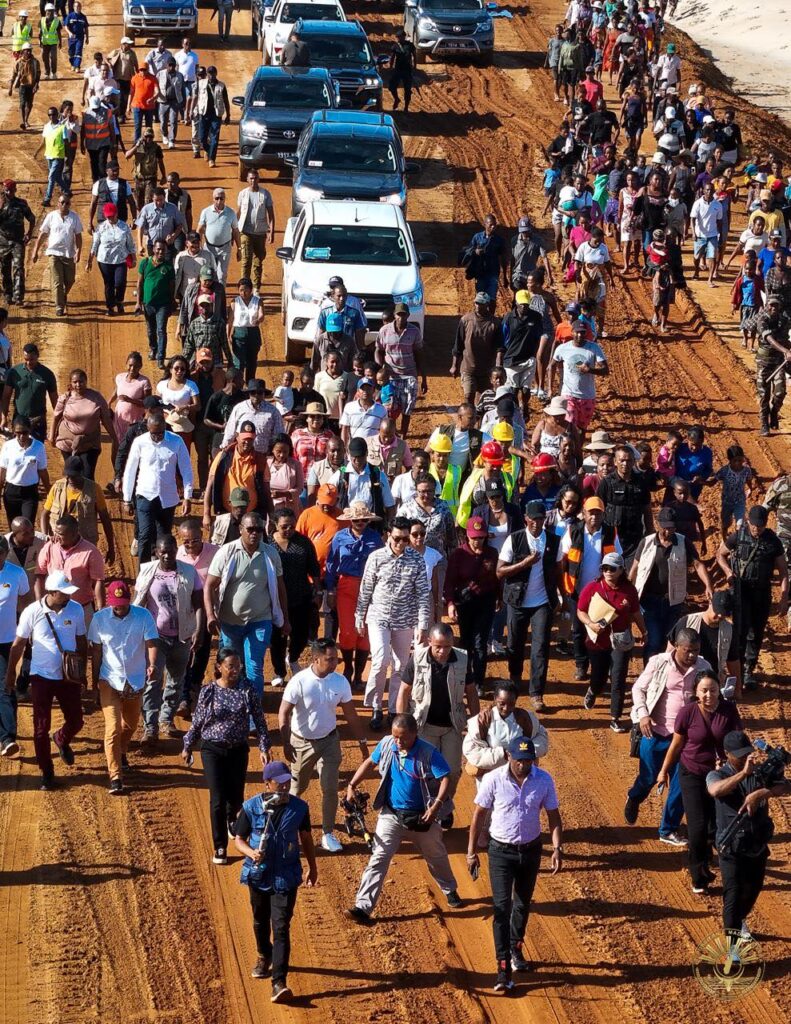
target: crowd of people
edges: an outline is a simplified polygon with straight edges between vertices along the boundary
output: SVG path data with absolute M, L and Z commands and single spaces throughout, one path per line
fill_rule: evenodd
M 243 855 L 258 954 L 252 976 L 272 978 L 272 1001 L 288 1000 L 289 926 L 306 857 L 308 886 L 318 879 L 306 792 L 319 775 L 322 853 L 341 853 L 337 829 L 342 755 L 337 710 L 361 752 L 343 806 L 362 820 L 367 776 L 379 776 L 370 857 L 348 915 L 370 927 L 391 861 L 407 837 L 416 845 L 451 909 L 463 905 L 442 836 L 453 828 L 461 774 L 476 778 L 466 865 L 475 879 L 486 848 L 493 896 L 497 992 L 513 988 L 513 973 L 530 971 L 523 944 L 542 851 L 541 809 L 547 811 L 553 872 L 563 867 L 563 829 L 549 752 L 559 664 L 570 663 L 585 726 L 606 725 L 638 762 L 623 814 L 631 826 L 654 787 L 668 788 L 657 840 L 687 850 L 691 892 L 706 896 L 715 880 L 712 841 L 717 847 L 726 930 L 736 941 L 749 937 L 748 916 L 760 891 L 771 833 L 766 801 L 788 792 L 784 782 L 759 787 L 752 781 L 758 756 L 744 731 L 739 702 L 758 699 L 761 653 L 771 612 L 787 616 L 791 541 L 791 475 L 779 476 L 760 505 L 751 500 L 757 481 L 742 448 L 733 443 L 720 466 L 697 423 L 669 429 L 660 447 L 610 429 L 597 404 L 597 379 L 609 376 L 607 303 L 616 275 L 650 278 L 656 327 L 665 334 L 690 237 L 694 278 L 705 268 L 712 286 L 739 260 L 732 296 L 745 346 L 755 344 L 762 435 L 777 428 L 790 356 L 791 282 L 786 243 L 791 197 L 779 160 L 750 160 L 732 109 L 717 111 L 702 85 L 683 86 L 676 44 L 663 42 L 663 5 L 573 0 L 546 49 L 563 122 L 548 147 L 544 187 L 554 252 L 525 213 L 509 241 L 491 213 L 460 255 L 475 300 L 458 322 L 448 365 L 462 401 L 425 436 L 412 428 L 428 385 L 423 338 L 404 303 L 393 303 L 376 333 L 340 276 L 328 279 L 308 363 L 267 382 L 260 369 L 263 273 L 276 226 L 272 197 L 254 169 L 230 206 L 222 186 L 200 213 L 164 158 L 186 124 L 194 154 L 214 166 L 221 123 L 230 117 L 227 91 L 214 66 L 203 68 L 188 39 L 172 54 L 162 39 L 140 63 L 129 38 L 82 70 L 90 23 L 77 0 L 67 15 L 45 4 L 39 30 L 45 79 L 54 79 L 65 28 L 71 67 L 83 79 L 81 114 L 70 100 L 49 108 L 42 136 L 48 174 L 41 222 L 9 178 L 0 199 L 0 256 L 7 309 L 0 310 L 1 410 L 0 491 L 9 529 L 0 541 L 0 755 L 17 755 L 17 698 L 30 694 L 35 755 L 44 791 L 59 786 L 53 755 L 73 769 L 88 680 L 102 713 L 110 795 L 128 792 L 136 760 L 157 758 L 163 739 L 179 740 L 187 766 L 198 750 L 208 789 L 213 864 L 226 865 L 231 840 Z M 99 264 L 108 318 L 126 313 L 129 270 L 136 273 L 135 311 L 144 317 L 148 351 L 130 351 L 107 400 L 79 367 L 59 382 L 32 341 L 20 346 L 12 308 L 24 305 L 26 249 L 48 258 L 56 316 L 65 317 L 83 251 L 83 218 L 72 209 L 71 181 L 78 148 L 88 156 L 92 181 L 85 271 Z M 41 77 L 28 15 L 21 9 L 12 28 L 13 88 L 26 131 Z M 134 524 L 134 578 L 119 575 L 111 501 L 119 499 Z M 251 731 L 263 766 L 263 792 L 245 801 Z M 712 487 L 721 489 L 721 521 L 705 524 L 699 498 Z M 743 807 L 751 809 L 737 847 L 715 842 Z M 725 262 L 733 215 L 744 195 L 749 223 Z M 412 74 L 393 58 L 393 96 Z M 607 109 L 604 78 L 621 98 L 621 111 Z M 221 4 L 220 37 L 229 36 L 232 5 Z M 99 484 L 104 434 L 113 469 Z M 561 303 L 555 279 L 574 291 Z M 53 702 L 64 719 L 52 732 Z M 639 152 L 653 133 L 656 152 Z

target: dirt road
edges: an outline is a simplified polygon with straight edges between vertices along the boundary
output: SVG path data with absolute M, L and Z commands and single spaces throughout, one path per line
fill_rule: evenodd
M 527 948 L 539 967 L 508 1001 L 490 995 L 493 964 L 487 876 L 472 883 L 463 866 L 472 784 L 462 779 L 456 828 L 448 840 L 465 908 L 449 913 L 420 860 L 406 848 L 393 864 L 375 929 L 357 932 L 344 918 L 366 858 L 360 842 L 349 842 L 342 857 L 320 857 L 320 885 L 301 892 L 293 934 L 293 1006 L 271 1008 L 268 985 L 248 978 L 255 953 L 245 890 L 238 884 L 239 860 L 224 869 L 211 866 L 206 792 L 200 771 L 184 769 L 174 740 L 153 763 L 134 757 L 133 793 L 121 801 L 107 798 L 100 716 L 94 711 L 75 746 L 78 761 L 63 789 L 52 795 L 38 792 L 28 704 L 20 710 L 22 757 L 0 764 L 0 920 L 4 924 L 0 976 L 1 1024 L 183 1024 L 263 1021 L 425 1024 L 665 1022 L 774 1022 L 791 1018 L 789 975 L 789 813 L 780 806 L 768 879 L 753 924 L 768 963 L 766 981 L 733 1008 L 707 998 L 691 976 L 697 944 L 719 928 L 719 900 L 691 896 L 681 853 L 656 842 L 660 798 L 648 800 L 634 829 L 622 823 L 623 798 L 634 771 L 626 737 L 612 735 L 603 711 L 585 712 L 567 659 L 554 658 L 549 689 L 551 751 L 544 764 L 557 781 L 566 831 L 566 865 L 560 876 L 541 874 Z M 399 120 L 410 156 L 423 164 L 409 202 L 418 247 L 438 251 L 438 266 L 428 272 L 430 392 L 414 422 L 417 437 L 459 400 L 459 388 L 447 376 L 449 346 L 458 313 L 470 307 L 471 287 L 456 268 L 456 254 L 489 209 L 511 226 L 522 211 L 540 214 L 541 145 L 554 135 L 560 114 L 541 66 L 546 36 L 561 13 L 558 3 L 514 4 L 514 21 L 497 21 L 498 52 L 491 70 L 430 63 L 413 112 Z M 742 443 L 764 485 L 789 461 L 786 434 L 760 440 L 749 368 L 728 317 L 727 289 L 694 288 L 673 311 L 671 334 L 658 342 L 650 326 L 650 296 L 644 284 L 631 278 L 614 287 L 608 352 L 613 373 L 603 389 L 599 420 L 618 435 L 658 442 L 669 426 L 703 421 L 720 463 L 729 443 Z M 108 322 L 100 314 L 100 276 L 81 273 L 69 322 L 53 319 L 43 264 L 32 270 L 28 307 L 13 325 L 14 344 L 35 339 L 61 381 L 73 366 L 87 366 L 92 383 L 108 395 L 128 349 L 146 349 L 143 323 L 129 316 Z M 744 704 L 750 727 L 777 741 L 787 735 L 789 647 L 783 634 L 768 644 L 761 691 Z M 0 99 L 4 176 L 14 176 L 37 208 L 43 185 L 36 136 L 20 137 L 15 106 Z M 249 44 L 249 11 L 234 16 L 233 52 L 216 50 L 205 10 L 195 47 L 205 63 L 216 62 L 232 96 L 241 92 L 258 59 Z M 235 196 L 235 128 L 225 128 L 216 172 L 193 160 L 182 142 L 166 163 L 179 171 L 198 211 L 210 201 L 210 188 L 221 182 Z M 267 260 L 266 378 L 272 381 L 281 357 L 279 266 L 271 254 Z M 99 0 L 90 7 L 94 47 L 109 49 L 121 34 L 118 6 Z M 764 147 L 777 141 L 778 123 L 745 103 L 736 102 L 744 136 Z M 380 50 L 399 17 L 362 3 L 346 10 L 361 17 Z M 34 119 L 41 120 L 44 104 L 79 92 L 72 78 L 43 84 Z M 715 92 L 725 84 L 697 53 L 685 78 L 704 77 Z M 286 179 L 272 187 L 280 237 L 290 205 Z M 114 508 L 123 572 L 130 575 L 129 528 Z M 85 163 L 78 161 L 76 208 L 87 213 Z M 716 541 L 714 500 L 706 498 L 710 545 Z M 345 771 L 356 766 L 356 745 L 345 745 Z M 108 479 L 106 454 L 98 477 Z

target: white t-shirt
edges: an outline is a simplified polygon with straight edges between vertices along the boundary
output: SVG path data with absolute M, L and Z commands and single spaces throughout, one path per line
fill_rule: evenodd
M 690 216 L 696 238 L 713 238 L 719 235 L 719 225 L 723 216 L 723 205 L 716 199 L 712 199 L 710 203 L 701 197 L 695 200 L 691 209 Z
M 530 552 L 539 554 L 540 558 L 531 568 L 528 582 L 523 595 L 522 607 L 530 608 L 549 603 L 541 560 L 543 556 L 546 544 L 546 535 L 543 531 L 538 537 L 534 537 L 527 529 L 525 534 Z M 514 561 L 512 535 L 506 539 L 500 554 L 500 561 L 511 565 Z M 561 557 L 560 548 L 557 558 L 558 562 Z
M 0 643 L 12 643 L 16 635 L 18 599 L 30 592 L 30 585 L 27 574 L 22 568 L 6 560 L 0 572 Z
M 589 265 L 596 265 L 600 266 L 610 262 L 609 250 L 604 242 L 600 242 L 598 246 L 592 246 L 589 241 L 584 241 L 577 249 L 574 257 L 575 261 Z
M 606 361 L 605 353 L 597 343 L 585 341 L 580 347 L 572 342 L 563 343 L 556 349 L 553 358 L 555 362 L 563 363 L 563 381 L 560 396 L 589 400 L 596 400 L 596 378 L 594 374 L 581 372 L 578 367 L 583 364 L 591 368 L 603 365 Z
M 338 672 L 333 672 L 322 678 L 318 677 L 312 668 L 307 668 L 294 675 L 285 688 L 282 700 L 294 706 L 292 721 L 292 732 L 305 739 L 316 740 L 324 738 L 337 727 L 336 712 L 338 705 L 350 702 L 352 698 L 351 687 L 345 676 Z
M 360 437 L 366 439 L 377 435 L 381 421 L 387 416 L 387 410 L 378 402 L 374 402 L 370 408 L 364 410 L 356 399 L 345 405 L 339 422 L 341 427 L 346 426 L 350 427 L 350 437 L 355 438 Z
M 185 51 L 182 48 L 174 53 L 174 58 L 179 72 L 183 75 L 185 82 L 194 82 L 196 79 L 196 71 L 199 61 L 198 55 L 193 50 Z
M 89 642 L 102 645 L 102 660 L 99 677 L 116 690 L 123 691 L 126 682 L 136 691 L 141 692 L 145 684 L 147 662 L 146 641 L 157 640 L 159 636 L 155 620 L 147 608 L 131 605 L 128 614 L 123 617 L 116 616 L 111 607 L 105 607 L 94 614 L 88 633 Z
M 391 486 L 392 496 L 398 510 L 402 504 L 403 504 L 415 496 L 416 490 L 414 479 L 410 470 L 409 470 L 395 477 Z
M 60 612 L 45 605 L 45 597 L 24 609 L 20 617 L 16 633 L 17 638 L 32 639 L 31 674 L 52 680 L 63 680 L 62 657 L 46 617 L 48 614 L 64 651 L 77 651 L 77 637 L 86 636 L 85 619 L 82 607 L 75 600 L 70 600 Z
M 602 539 L 602 530 L 600 529 L 593 535 L 585 528 L 583 532 L 583 548 L 582 563 L 580 567 L 578 593 L 589 583 L 595 581 L 600 576 Z M 567 528 L 561 540 L 560 549 L 561 554 L 565 556 L 571 549 L 571 528 Z M 622 549 L 620 541 L 616 535 L 614 547 L 618 554 L 622 554 Z
M 184 408 L 188 406 L 192 397 L 196 397 L 200 394 L 197 386 L 192 380 L 186 380 L 184 384 L 181 388 L 174 390 L 170 388 L 168 380 L 163 380 L 158 384 L 156 389 L 164 404 L 168 404 L 178 408 Z
M 112 202 L 117 204 L 118 199 L 119 183 L 118 179 L 113 180 L 108 177 L 104 182 L 109 192 Z M 92 196 L 97 197 L 99 193 L 99 188 L 102 182 L 97 180 L 92 187 Z M 126 199 L 132 195 L 132 190 L 128 180 L 126 183 Z
M 509 524 L 507 520 L 503 524 L 499 524 L 490 518 L 488 529 L 489 533 L 488 540 L 488 544 L 492 547 L 499 553 L 501 552 L 509 534 Z
M 6 441 L 0 451 L 0 467 L 6 468 L 6 483 L 22 487 L 36 485 L 39 481 L 39 471 L 47 469 L 47 459 L 44 445 L 39 441 L 33 438 L 27 448 L 23 448 L 15 437 Z
M 769 235 L 765 232 L 760 235 L 755 234 L 748 228 L 741 233 L 739 240 L 744 247 L 744 252 L 752 251 L 759 252 L 763 249 L 769 247 Z
M 243 327 L 258 326 L 258 315 L 261 307 L 260 298 L 254 294 L 250 299 L 249 303 L 245 303 L 241 296 L 236 296 L 233 302 L 232 310 L 233 312 L 233 327 Z

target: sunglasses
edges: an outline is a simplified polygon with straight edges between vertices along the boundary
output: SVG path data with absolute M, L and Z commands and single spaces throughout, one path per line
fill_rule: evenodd
M 391 535 L 391 540 L 393 544 L 407 544 L 409 541 L 409 537 Z
M 242 528 L 247 532 L 252 533 L 263 533 L 263 528 L 255 526 L 252 527 L 246 526 Z

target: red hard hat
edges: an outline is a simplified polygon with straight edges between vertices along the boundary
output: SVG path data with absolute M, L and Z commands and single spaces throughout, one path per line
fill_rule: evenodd
M 504 452 L 500 443 L 493 440 L 485 443 L 481 449 L 481 456 L 484 461 L 490 464 L 501 466 L 504 462 Z
M 557 468 L 557 462 L 554 456 L 547 453 L 540 453 L 531 460 L 531 467 L 535 473 L 542 473 Z

